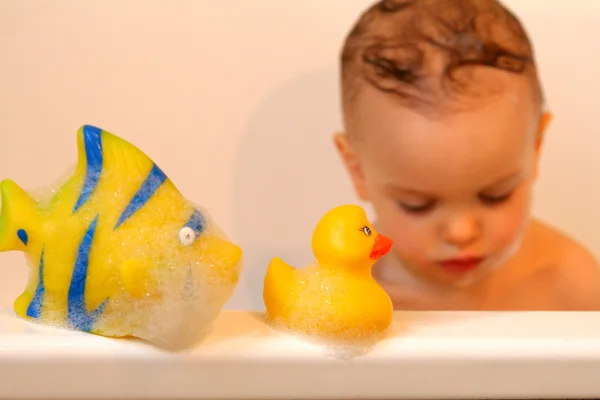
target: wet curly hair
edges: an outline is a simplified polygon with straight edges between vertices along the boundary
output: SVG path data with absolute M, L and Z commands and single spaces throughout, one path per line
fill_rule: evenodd
M 458 102 L 449 101 L 459 95 L 472 94 L 485 94 L 480 81 L 476 83 L 472 76 L 473 66 L 482 66 L 528 76 L 532 84 L 534 96 L 542 108 L 543 96 L 530 39 L 518 18 L 497 0 L 382 0 L 374 4 L 362 14 L 346 38 L 341 55 L 341 84 L 344 115 L 348 110 L 361 86 L 366 83 L 384 92 L 392 94 L 404 105 L 419 111 L 437 113 L 457 107 Z

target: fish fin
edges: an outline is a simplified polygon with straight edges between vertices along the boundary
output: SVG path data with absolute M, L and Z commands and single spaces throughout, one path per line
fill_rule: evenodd
M 33 295 L 30 291 L 26 291 L 19 295 L 13 304 L 13 308 L 16 314 L 22 317 L 28 316 L 26 315 L 33 297 Z
M 74 213 L 87 202 L 92 196 L 98 185 L 103 169 L 103 158 L 102 131 L 95 127 L 87 125 L 80 128 L 78 134 L 78 162 L 75 174 L 79 176 L 84 175 L 85 177 L 79 196 L 73 210 Z
M 31 196 L 12 180 L 3 180 L 0 184 L 1 210 L 0 211 L 0 252 L 18 250 L 25 251 L 30 240 L 30 236 L 39 224 L 39 215 L 37 211 L 37 203 Z
M 90 125 L 84 125 L 78 129 L 78 171 L 84 174 L 87 170 L 93 179 L 101 173 L 116 178 L 126 177 L 131 180 L 133 185 L 141 183 L 147 176 L 154 165 L 153 160 L 141 150 L 129 142 L 103 129 Z
M 157 286 L 149 273 L 146 265 L 137 260 L 130 259 L 122 262 L 120 269 L 121 279 L 126 291 L 135 298 L 152 297 L 158 294 Z
M 105 130 L 89 125 L 83 125 L 78 132 L 78 160 L 76 176 L 85 176 L 79 197 L 73 211 L 75 212 L 96 194 L 101 198 L 105 199 L 109 197 L 112 206 L 122 212 L 114 227 L 116 229 L 140 209 L 162 186 L 169 179 L 151 158 L 133 144 Z

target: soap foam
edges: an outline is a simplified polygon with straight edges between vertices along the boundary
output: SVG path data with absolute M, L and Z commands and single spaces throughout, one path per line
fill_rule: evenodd
M 365 355 L 373 351 L 380 342 L 389 336 L 384 333 L 374 333 L 370 336 L 361 336 L 359 331 L 354 339 L 349 338 L 339 339 L 329 337 L 320 334 L 320 330 L 317 328 L 302 330 L 292 328 L 287 324 L 281 320 L 267 318 L 265 319 L 275 330 L 283 334 L 291 336 L 299 340 L 305 341 L 321 348 L 324 355 L 337 359 L 344 360 L 350 360 L 357 357 Z
M 178 245 L 169 245 L 178 226 L 167 229 L 161 229 L 158 238 L 162 239 L 162 255 L 151 264 L 161 266 L 150 270 L 151 277 L 161 291 L 158 302 L 149 292 L 145 299 L 135 299 L 123 289 L 120 295 L 114 299 L 113 307 L 117 312 L 107 313 L 98 326 L 107 325 L 107 333 L 112 331 L 118 336 L 128 333 L 170 350 L 181 349 L 199 341 L 210 332 L 211 326 L 225 304 L 232 295 L 242 268 L 242 260 L 234 266 L 231 255 L 232 247 L 227 237 L 215 223 L 207 211 L 194 204 L 195 209 L 200 210 L 205 219 L 205 228 L 200 238 L 200 257 L 191 258 L 182 263 Z M 132 256 L 142 259 L 156 253 L 156 248 L 161 246 L 160 240 L 149 243 L 144 247 L 138 247 Z M 168 215 L 173 215 L 170 210 L 161 210 Z
M 381 329 L 375 317 L 359 312 L 361 303 L 368 302 L 368 298 L 357 298 L 356 293 L 350 293 L 346 290 L 348 278 L 319 267 L 316 263 L 296 271 L 303 276 L 299 281 L 298 289 L 289 295 L 295 299 L 293 311 L 287 310 L 290 317 L 285 320 L 271 317 L 267 313 L 266 320 L 272 327 L 278 331 L 315 344 L 323 348 L 325 354 L 335 358 L 344 359 L 349 359 L 369 353 L 383 340 L 391 334 L 391 329 Z
M 71 179 L 75 171 L 76 167 L 72 166 L 64 171 L 60 176 L 48 185 L 38 187 L 28 192 L 31 197 L 38 202 L 41 207 L 47 205 L 60 188 Z
M 231 243 L 207 210 L 180 197 L 169 180 L 127 223 L 114 230 L 115 222 L 122 211 L 123 199 L 132 198 L 131 187 L 138 188 L 139 182 L 131 182 L 129 177 L 116 177 L 106 173 L 101 179 L 120 179 L 113 192 L 98 189 L 77 214 L 73 214 L 71 207 L 64 207 L 56 196 L 60 186 L 78 183 L 71 180 L 73 168 L 53 185 L 29 192 L 38 201 L 41 214 L 51 216 L 59 212 L 66 214 L 62 217 L 53 218 L 51 223 L 42 222 L 30 239 L 32 243 L 43 243 L 45 251 L 44 279 L 55 283 L 45 288 L 42 316 L 33 322 L 64 329 L 76 329 L 67 323 L 67 300 L 73 265 L 56 265 L 55 259 L 75 259 L 79 244 L 86 230 L 98 216 L 97 225 L 90 249 L 85 298 L 86 313 L 91 313 L 108 299 L 103 313 L 93 326 L 91 332 L 110 337 L 134 337 L 142 339 L 169 350 L 182 350 L 195 344 L 209 333 L 213 322 L 233 293 L 243 266 L 240 249 Z M 120 267 L 127 260 L 134 260 L 146 270 L 158 293 L 148 293 L 140 298 L 131 295 L 126 289 L 120 274 Z M 182 246 L 177 234 L 189 218 L 193 210 L 199 211 L 204 219 L 203 231 L 191 246 Z M 27 254 L 27 262 L 30 271 L 25 298 L 31 299 L 38 283 L 39 254 Z M 71 322 L 80 327 L 86 316 L 82 314 Z M 75 248 L 65 246 L 72 243 Z

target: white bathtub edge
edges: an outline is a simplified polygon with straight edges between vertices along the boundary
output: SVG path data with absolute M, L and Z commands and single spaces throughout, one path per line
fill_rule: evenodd
M 262 323 L 259 314 L 241 311 L 223 311 L 209 337 L 189 354 L 170 354 L 159 351 L 145 344 L 45 328 L 17 319 L 10 309 L 0 312 L 0 397 L 10 399 L 38 398 L 169 399 L 367 398 L 533 398 L 600 398 L 600 313 L 396 313 L 394 321 L 404 327 L 398 335 L 379 344 L 371 353 L 348 361 L 328 357 L 321 347 L 277 333 Z

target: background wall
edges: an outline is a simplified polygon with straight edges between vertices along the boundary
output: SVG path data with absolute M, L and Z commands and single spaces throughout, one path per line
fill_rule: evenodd
M 143 0 L 67 1 L 0 0 L 0 178 L 12 178 L 28 189 L 51 184 L 76 162 L 76 131 L 82 124 L 94 124 L 121 136 L 142 148 L 163 168 L 188 198 L 206 207 L 231 238 L 245 249 L 246 265 L 242 280 L 228 308 L 262 308 L 261 289 L 263 275 L 270 257 L 277 255 L 298 266 L 311 260 L 310 237 L 315 223 L 327 209 L 342 202 L 357 201 L 331 143 L 332 133 L 341 127 L 338 100 L 337 57 L 345 33 L 370 0 L 314 0 L 292 1 L 270 0 Z M 593 39 L 599 36 L 600 2 L 593 0 L 508 0 L 504 2 L 521 17 L 533 37 L 549 103 L 556 116 L 549 130 L 535 204 L 535 214 L 565 230 L 600 256 L 600 183 L 596 181 L 600 143 L 597 131 L 600 49 Z M 25 286 L 27 269 L 21 253 L 0 253 L 0 306 L 10 306 Z

